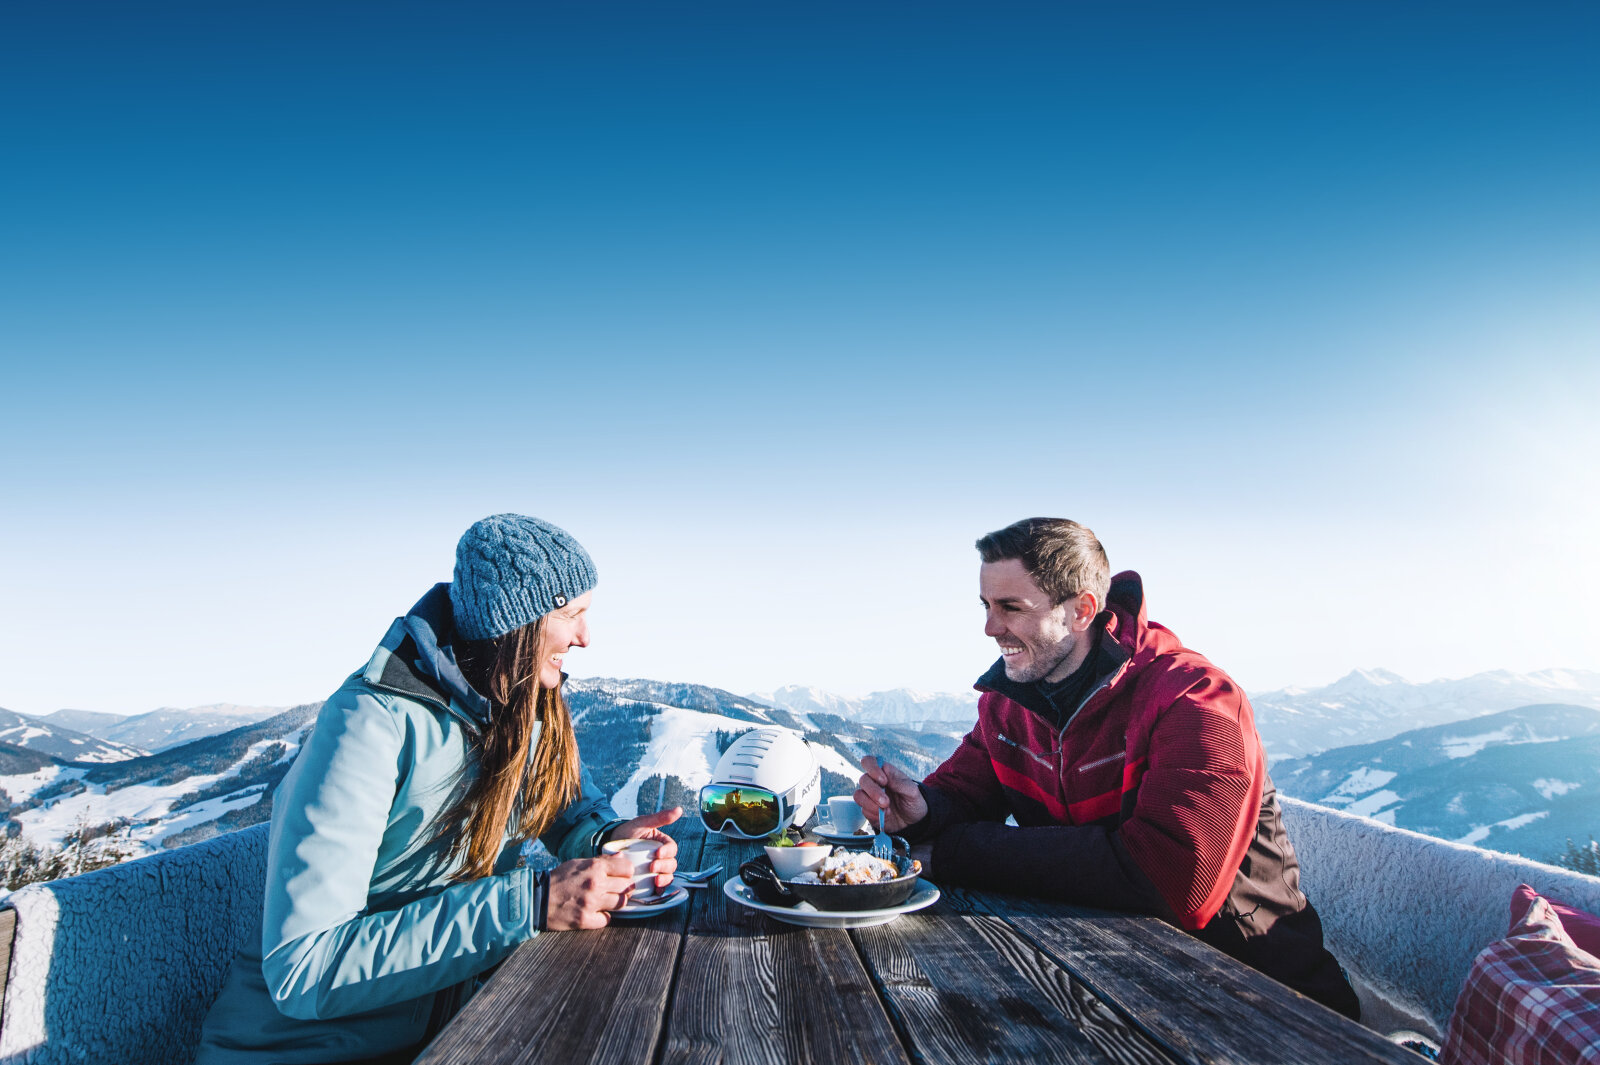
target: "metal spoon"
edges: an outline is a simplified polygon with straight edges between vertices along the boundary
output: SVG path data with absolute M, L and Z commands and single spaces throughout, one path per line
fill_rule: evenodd
M 674 874 L 675 879 L 683 882 L 685 886 L 693 888 L 702 888 L 706 886 L 711 878 L 721 871 L 721 863 L 702 870 L 686 872 L 680 871 Z

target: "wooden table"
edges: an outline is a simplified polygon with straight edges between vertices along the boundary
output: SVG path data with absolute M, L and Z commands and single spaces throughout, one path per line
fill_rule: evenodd
M 600 932 L 545 933 L 519 948 L 418 1059 L 419 1065 L 546 1063 L 871 1063 L 1069 1062 L 1078 1063 L 1420 1063 L 1422 1059 L 1155 919 L 942 887 L 939 903 L 880 926 L 848 930 L 800 928 L 727 900 L 721 884 L 757 846 L 705 833 L 695 821 L 674 826 L 686 870 L 721 862 L 724 874 L 684 905 L 644 921 L 619 921 Z

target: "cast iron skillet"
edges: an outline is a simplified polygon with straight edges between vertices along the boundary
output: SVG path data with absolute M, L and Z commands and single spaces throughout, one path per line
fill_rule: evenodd
M 894 837 L 895 850 L 894 861 L 901 875 L 890 881 L 860 885 L 795 883 L 778 879 L 765 855 L 747 861 L 740 868 L 741 877 L 759 901 L 771 905 L 790 907 L 804 900 L 820 911 L 859 911 L 884 909 L 899 905 L 910 898 L 920 874 L 920 866 L 909 857 L 909 846 L 903 838 Z

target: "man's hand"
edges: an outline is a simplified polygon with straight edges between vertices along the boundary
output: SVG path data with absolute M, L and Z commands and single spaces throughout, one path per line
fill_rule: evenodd
M 863 774 L 859 779 L 854 798 L 860 808 L 866 813 L 870 827 L 876 829 L 878 812 L 881 808 L 885 814 L 885 826 L 888 831 L 897 832 L 923 819 L 929 811 L 916 782 L 895 766 L 867 755 L 861 762 Z
M 656 883 L 659 890 L 668 887 L 677 868 L 676 855 L 678 848 L 675 840 L 660 829 L 679 819 L 683 812 L 681 806 L 670 809 L 642 815 L 619 825 L 612 831 L 609 838 L 613 840 L 632 838 L 656 840 L 662 843 L 649 870 L 657 874 Z
M 596 929 L 606 927 L 610 919 L 608 911 L 618 907 L 632 887 L 631 864 L 625 856 L 617 856 L 572 860 L 561 864 L 551 872 L 548 887 L 546 928 L 552 930 Z

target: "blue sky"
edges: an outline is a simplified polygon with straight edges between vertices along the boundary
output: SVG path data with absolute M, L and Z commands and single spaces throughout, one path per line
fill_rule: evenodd
M 1097 529 L 1117 567 L 1144 573 L 1152 612 L 1252 689 L 1324 683 L 1357 666 L 1385 666 L 1415 679 L 1558 666 L 1600 670 L 1600 72 L 1600 13 L 1590 4 L 1209 6 L 1202 11 L 1148 4 L 851 6 L 194 4 L 8 6 L 0 24 L 0 585 L 0 705 L 32 713 L 68 706 L 124 712 L 216 701 L 281 704 L 323 697 L 430 582 L 448 577 L 454 537 L 477 516 L 512 509 L 554 519 L 589 544 L 601 570 L 594 646 L 568 660 L 574 673 L 693 680 L 745 692 L 797 681 L 842 691 L 964 687 L 993 658 L 976 605 L 975 537 L 1025 514 L 1069 515 Z

